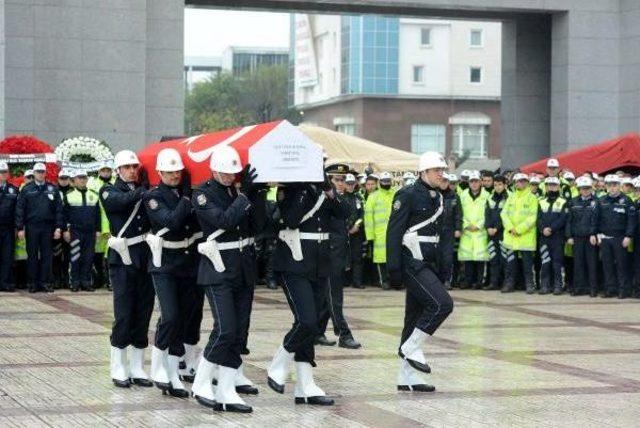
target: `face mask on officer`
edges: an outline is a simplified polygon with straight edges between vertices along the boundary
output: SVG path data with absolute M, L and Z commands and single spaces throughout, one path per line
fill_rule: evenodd
M 391 182 L 385 180 L 380 182 L 380 187 L 385 190 L 387 190 L 391 188 Z

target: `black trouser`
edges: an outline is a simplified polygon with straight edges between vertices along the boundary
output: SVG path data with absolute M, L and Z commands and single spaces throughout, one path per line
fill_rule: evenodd
M 543 236 L 540 237 L 539 251 L 540 263 L 540 288 L 548 290 L 562 288 L 563 284 L 562 270 L 564 262 L 564 239 L 563 235 L 553 235 L 549 237 Z
M 90 231 L 71 230 L 71 240 L 69 244 L 70 248 L 69 252 L 71 268 L 70 282 L 72 286 L 91 286 L 91 272 L 95 249 L 95 231 Z
M 168 354 L 176 356 L 183 356 L 185 352 L 184 346 L 185 340 L 185 327 L 188 317 L 193 311 L 193 306 L 199 304 L 194 299 L 193 289 L 200 288 L 195 284 L 196 278 L 177 277 L 167 273 L 152 273 L 151 275 L 161 311 L 161 315 L 157 322 L 155 338 L 155 346 L 162 351 L 168 348 Z
M 597 292 L 598 286 L 598 251 L 596 246 L 591 245 L 590 241 L 590 237 L 576 237 L 574 240 L 573 251 L 574 277 L 573 290 L 576 292 L 584 292 L 588 290 L 592 292 Z
M 52 244 L 54 229 L 54 225 L 45 225 L 39 224 L 37 225 L 26 225 L 25 230 L 27 257 L 27 282 L 29 286 L 36 289 L 51 285 L 52 281 Z
M 62 239 L 52 241 L 52 266 L 53 282 L 57 288 L 63 288 L 69 286 L 69 245 Z
M 490 285 L 494 288 L 499 288 L 502 284 L 504 276 L 504 266 L 506 250 L 503 245 L 502 241 L 498 239 L 492 239 L 488 242 Z
M 453 284 L 453 276 L 455 245 L 455 238 L 453 230 L 449 231 L 448 230 L 442 232 L 438 246 L 441 253 L 440 275 L 438 276 L 444 281 Z
M 109 273 L 107 260 L 104 252 L 100 253 L 94 252 L 93 260 L 93 264 L 94 280 L 93 282 L 95 287 L 98 288 L 105 286 L 109 284 Z
M 203 315 L 204 293 L 204 288 L 196 284 L 196 278 L 184 280 L 182 283 L 186 285 L 186 291 L 188 295 L 188 299 L 192 302 L 184 315 L 183 332 L 183 343 L 191 345 L 197 345 L 200 340 L 200 332 Z
M 274 264 L 274 258 L 275 250 L 277 243 L 277 238 L 269 236 L 265 238 L 264 243 L 264 259 L 265 267 L 264 265 L 265 273 L 265 278 L 269 284 L 269 282 L 275 282 L 276 278 L 275 273 L 273 268 Z
M 450 314 L 453 310 L 453 301 L 446 289 L 435 273 L 430 268 L 424 268 L 417 272 L 413 272 L 409 269 L 403 269 L 403 281 L 406 286 L 405 313 L 404 326 L 400 343 L 403 344 L 416 328 L 432 336 L 438 328 Z
M 481 284 L 483 277 L 484 271 L 484 267 L 485 263 L 481 261 L 464 261 L 464 268 L 465 278 L 467 285 L 472 286 L 477 286 Z
M 518 278 L 518 251 L 506 249 L 505 254 L 506 261 L 505 284 L 511 287 L 515 287 L 517 276 Z M 525 285 L 528 289 L 534 287 L 534 259 L 535 251 L 519 251 L 522 261 L 522 272 L 524 279 Z
M 114 320 L 111 337 L 111 345 L 122 349 L 130 345 L 139 348 L 146 348 L 148 344 L 148 330 L 154 304 L 154 290 L 151 277 L 144 269 L 139 269 L 133 265 L 126 266 L 122 265 L 110 265 L 110 275 L 113 292 Z
M 349 239 L 351 283 L 354 287 L 361 287 L 363 283 L 363 239 L 362 232 L 357 232 L 357 233 L 349 235 Z
M 223 366 L 237 369 L 242 363 L 241 354 L 245 347 L 249 327 L 254 285 L 247 283 L 246 279 L 242 273 L 242 277 L 226 280 L 219 284 L 205 285 L 204 290 L 209 302 L 215 322 L 203 355 L 209 362 Z
M 629 268 L 629 262 L 630 255 L 626 248 L 622 247 L 623 237 L 602 238 L 601 242 L 601 249 L 602 263 L 604 274 L 604 281 L 605 291 L 609 294 L 628 293 L 631 291 L 629 279 L 630 275 Z
M 15 244 L 15 230 L 12 228 L 0 228 L 0 290 L 13 290 L 15 287 L 12 275 L 12 267 L 14 258 Z
M 298 362 L 308 362 L 315 367 L 315 357 L 314 342 L 318 334 L 319 314 L 318 310 L 326 299 L 327 278 L 318 278 L 313 280 L 301 275 L 286 272 L 281 274 L 281 279 L 286 297 L 294 317 L 293 326 L 285 336 L 283 342 L 283 347 L 289 352 L 295 353 L 294 359 Z
M 351 337 L 351 332 L 343 312 L 343 291 L 344 271 L 340 267 L 333 269 L 329 278 L 326 295 L 327 300 L 324 311 L 320 314 L 319 325 L 319 335 L 325 334 L 327 327 L 329 318 L 331 318 L 334 334 L 340 337 Z

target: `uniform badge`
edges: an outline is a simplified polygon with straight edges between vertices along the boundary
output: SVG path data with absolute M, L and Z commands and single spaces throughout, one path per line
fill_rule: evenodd
M 619 201 L 620 204 L 624 204 L 624 198 L 620 198 Z
M 393 205 L 393 209 L 396 211 L 400 209 L 401 205 L 401 201 L 400 200 L 396 200 Z
M 14 193 L 14 189 L 13 188 L 9 188 L 8 190 L 10 194 L 13 194 Z
M 54 190 L 53 186 L 50 185 L 47 187 L 48 191 L 54 191 Z
M 430 190 L 430 192 L 429 192 L 431 197 L 434 198 L 438 195 L 437 194 L 434 190 Z
M 157 209 L 158 207 L 158 202 L 154 199 L 150 199 L 148 203 L 149 207 L 153 210 Z
M 596 202 L 592 200 L 590 204 L 592 206 L 590 207 L 594 207 L 596 206 Z
M 206 205 L 207 201 L 207 199 L 205 195 L 203 194 L 199 194 L 197 197 L 197 201 L 200 206 L 202 206 Z
M 109 194 L 109 192 L 105 190 L 105 191 L 102 192 L 102 198 L 106 200 L 108 198 Z

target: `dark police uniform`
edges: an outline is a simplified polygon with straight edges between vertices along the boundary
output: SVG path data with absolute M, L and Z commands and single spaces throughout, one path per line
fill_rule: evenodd
M 162 244 L 160 266 L 156 266 L 153 261 L 149 259 L 148 270 L 151 275 L 161 311 L 161 315 L 157 324 L 155 338 L 155 346 L 162 351 L 168 349 L 169 355 L 181 357 L 185 354 L 184 344 L 195 345 L 199 342 L 199 333 L 202 315 L 204 293 L 197 285 L 196 278 L 198 259 L 196 247 L 202 236 L 190 199 L 178 188 L 174 188 L 161 183 L 149 190 L 143 198 L 145 208 L 151 227 L 151 232 L 162 238 Z
M 553 287 L 553 293 L 557 295 L 561 294 L 563 290 L 563 282 L 562 269 L 564 260 L 565 228 L 567 216 L 566 200 L 557 193 L 552 196 L 551 192 L 547 191 L 546 196 L 540 200 L 539 205 L 537 224 L 539 236 L 540 278 L 540 294 L 548 294 Z M 551 236 L 545 236 L 542 231 L 546 228 L 551 228 Z
M 345 192 L 343 196 L 344 201 L 350 205 L 351 209 L 351 214 L 347 221 L 347 226 L 348 230 L 352 229 L 357 223 L 359 226 L 358 231 L 354 233 L 349 233 L 349 249 L 350 275 L 351 283 L 354 288 L 364 288 L 363 281 L 363 261 L 364 227 L 364 201 L 362 196 L 359 192 L 355 191 L 353 193 Z
M 52 248 L 53 236 L 55 229 L 63 229 L 64 220 L 63 215 L 63 209 L 60 194 L 55 186 L 46 182 L 39 184 L 34 181 L 26 185 L 19 194 L 16 209 L 16 227 L 19 231 L 24 229 L 27 249 L 27 281 L 30 293 L 39 290 L 52 291 L 51 285 L 52 281 Z
M 501 194 L 494 191 L 488 200 L 485 212 L 485 227 L 488 229 L 497 229 L 495 236 L 489 236 L 488 246 L 489 258 L 489 285 L 484 289 L 491 290 L 500 290 L 504 278 L 504 274 L 506 262 L 506 249 L 503 244 L 504 229 L 501 219 L 500 214 L 508 196 L 506 188 Z
M 569 202 L 568 209 L 568 218 L 565 232 L 567 239 L 574 239 L 573 249 L 574 279 L 572 291 L 570 292 L 574 295 L 580 295 L 586 293 L 588 289 L 592 297 L 596 297 L 598 292 L 598 248 L 590 243 L 590 237 L 597 235 L 598 219 L 597 199 L 594 195 L 590 195 L 587 199 L 580 196 L 574 198 Z
M 441 193 L 420 179 L 413 185 L 405 187 L 396 193 L 387 233 L 387 265 L 393 282 L 402 281 L 406 287 L 406 296 L 405 317 L 401 340 L 401 345 L 411 336 L 414 328 L 432 336 L 453 310 L 453 302 L 438 275 L 441 250 L 438 244 L 438 239 L 442 232 L 442 216 L 437 216 L 438 209 L 443 203 Z M 415 258 L 407 247 L 403 245 L 403 238 L 410 228 L 428 220 L 433 221 L 416 231 L 423 242 L 419 244 L 422 255 L 421 259 Z
M 70 272 L 70 246 L 62 237 L 59 239 L 53 239 L 53 254 L 52 265 L 54 288 L 65 288 L 70 285 L 69 276 Z M 65 202 L 65 198 L 68 193 L 74 189 L 71 185 L 63 186 L 58 184 L 57 188 L 59 190 L 64 210 Z
M 130 345 L 142 350 L 148 346 L 148 330 L 154 303 L 154 291 L 151 278 L 147 271 L 150 254 L 149 249 L 143 239 L 150 228 L 148 217 L 142 204 L 142 199 L 146 189 L 132 183 L 126 183 L 118 177 L 114 183 L 103 186 L 100 192 L 100 198 L 110 224 L 111 237 L 117 237 L 137 206 L 137 211 L 131 222 L 120 236 L 136 242 L 128 246 L 132 264 L 126 265 L 118 252 L 110 247 L 108 255 L 110 281 L 113 290 L 114 316 L 115 320 L 112 328 L 111 341 L 112 346 L 123 349 Z
M 11 273 L 12 266 L 14 258 L 15 242 L 15 225 L 16 205 L 19 193 L 18 188 L 9 183 L 5 183 L 0 188 L 0 291 L 15 291 L 15 285 Z
M 71 234 L 69 245 L 69 260 L 71 265 L 70 280 L 70 287 L 74 292 L 81 288 L 86 290 L 93 291 L 91 275 L 95 247 L 96 233 L 100 231 L 101 225 L 99 202 L 99 195 L 88 188 L 80 189 L 75 188 L 63 196 L 65 221 L 66 228 Z
M 629 197 L 621 193 L 616 196 L 606 195 L 599 199 L 598 208 L 598 236 L 601 242 L 601 254 L 604 276 L 605 294 L 608 298 L 617 295 L 621 298 L 628 297 L 631 291 L 630 282 L 630 256 L 626 248 L 621 247 L 624 237 L 633 238 L 637 222 L 635 206 Z
M 454 282 L 455 244 L 455 231 L 462 231 L 462 212 L 459 197 L 454 190 L 448 189 L 440 192 L 443 196 L 444 210 L 442 216 L 442 226 L 439 244 L 441 255 L 441 261 L 439 265 L 439 276 L 443 281 L 446 288 L 450 289 Z

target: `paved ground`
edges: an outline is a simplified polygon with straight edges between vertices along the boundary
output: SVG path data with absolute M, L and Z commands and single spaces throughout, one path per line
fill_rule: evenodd
M 65 427 L 98 426 L 195 426 L 328 427 L 497 426 L 552 426 L 565 427 L 638 426 L 640 407 L 640 302 L 568 297 L 511 295 L 480 291 L 455 291 L 455 312 L 425 350 L 433 370 L 430 380 L 439 388 L 435 394 L 422 396 L 395 392 L 398 361 L 395 352 L 403 316 L 403 292 L 349 289 L 346 300 L 350 325 L 365 348 L 356 351 L 319 347 L 317 382 L 336 399 L 338 406 L 320 409 L 294 405 L 291 395 L 278 395 L 266 387 L 265 369 L 292 318 L 281 291 L 257 291 L 250 341 L 251 354 L 246 360 L 248 376 L 258 383 L 260 396 L 246 400 L 255 407 L 252 415 L 215 414 L 190 401 L 164 397 L 155 388 L 116 389 L 109 380 L 108 359 L 108 339 L 111 316 L 111 295 L 105 292 L 81 294 L 58 292 L 54 295 L 0 294 L 0 426 L 22 427 L 55 426 Z M 208 315 L 203 323 L 203 341 L 212 322 Z

